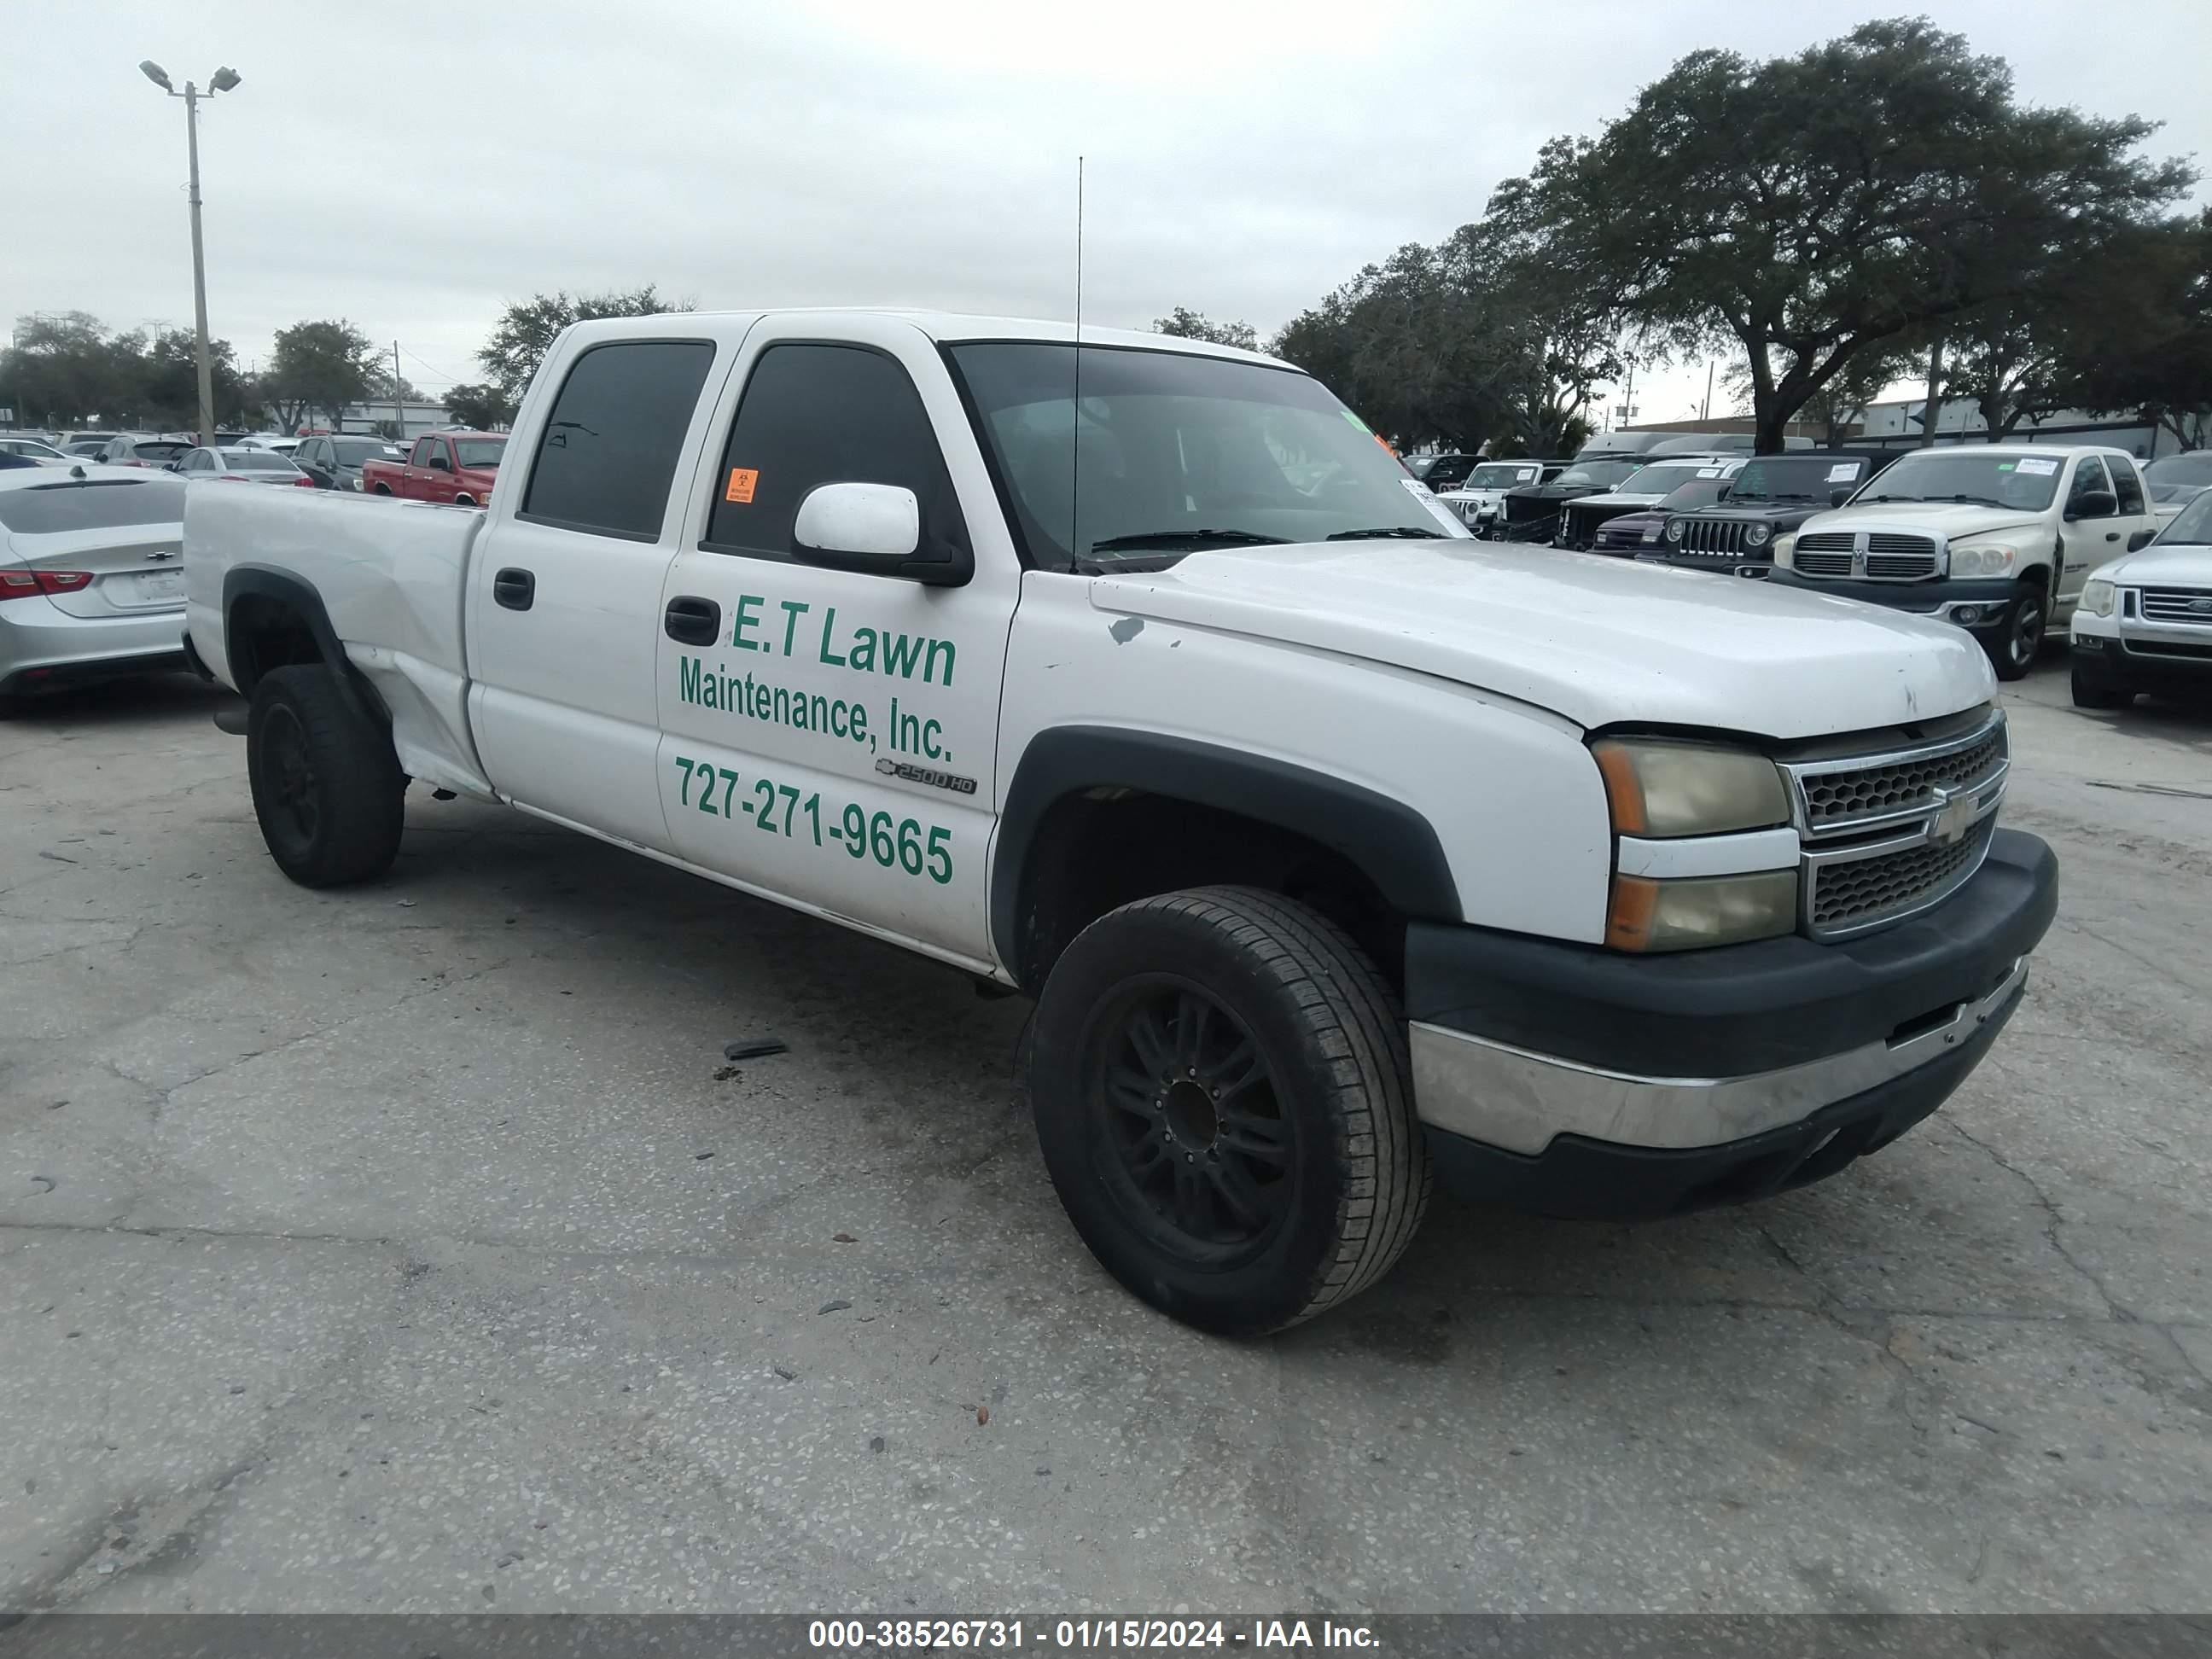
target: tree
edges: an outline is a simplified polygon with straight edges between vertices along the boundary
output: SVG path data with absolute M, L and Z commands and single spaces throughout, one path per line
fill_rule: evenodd
M 1855 354 L 1832 379 L 1809 397 L 1799 411 L 1800 421 L 1817 422 L 1824 428 L 1821 441 L 1830 447 L 1845 443 L 1863 423 L 1866 409 L 1895 382 L 1906 379 L 1925 363 L 1925 346 L 1904 337 L 1868 347 Z M 1751 412 L 1753 381 L 1747 362 L 1738 362 L 1722 375 L 1722 385 L 1731 395 L 1739 415 Z
M 511 423 L 517 407 L 495 386 L 488 383 L 457 384 L 447 389 L 442 399 L 452 418 L 458 425 L 483 430 L 500 428 Z
M 2156 126 L 2134 116 L 2112 120 L 2014 105 L 2009 70 L 1922 19 L 1876 21 L 1791 58 L 1754 64 L 1729 51 L 1702 50 L 1683 58 L 1595 139 L 1560 137 L 1545 145 L 1530 174 L 1502 184 L 1490 207 L 1499 227 L 1538 252 L 1555 289 L 1613 317 L 1646 344 L 1691 351 L 1733 343 L 1747 359 L 1759 452 L 1778 451 L 1786 422 L 1863 351 L 2029 291 L 2057 249 L 2077 256 L 2144 221 L 2194 180 L 2185 163 L 2148 161 L 2135 152 Z
M 2172 433 L 2185 448 L 2212 444 L 2212 209 L 2192 219 L 2178 219 L 2141 235 L 2112 275 L 2122 293 L 2084 320 L 2069 339 L 2070 371 L 2081 406 L 2100 413 L 2132 413 Z
M 375 349 L 364 333 L 343 319 L 300 322 L 275 334 L 270 366 L 262 378 L 284 429 L 294 430 L 311 414 L 322 413 L 334 427 L 344 406 L 362 401 L 375 384 L 378 372 Z
M 530 301 L 507 306 L 486 346 L 476 355 L 508 407 L 517 406 L 538 365 L 561 331 L 574 322 L 605 318 L 644 316 L 694 310 L 692 300 L 665 301 L 653 284 L 632 290 L 571 296 L 564 291 L 534 295 Z
M 107 416 L 121 416 L 136 399 L 137 353 L 118 344 L 96 317 L 82 312 L 18 318 L 1 380 L 21 420 L 64 428 L 87 425 Z
M 1255 351 L 1260 349 L 1255 329 L 1244 321 L 1214 323 L 1204 315 L 1177 306 L 1168 318 L 1155 319 L 1153 331 L 1170 336 L 1194 339 Z

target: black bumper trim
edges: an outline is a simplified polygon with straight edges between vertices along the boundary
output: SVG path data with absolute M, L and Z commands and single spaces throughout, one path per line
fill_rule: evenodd
M 1912 582 L 1894 582 L 1828 579 L 1807 579 L 1794 570 L 1776 568 L 1770 579 L 1778 584 L 1918 614 L 1931 614 L 1948 603 L 2005 605 L 2013 599 L 2015 584 L 2012 579 L 1966 579 L 1940 578 Z
M 2057 866 L 2052 851 L 2035 836 L 1998 829 L 1981 871 L 1947 901 L 1923 915 L 1857 939 L 1820 945 L 1800 937 L 1646 957 L 1471 927 L 1415 921 L 1407 930 L 1407 1017 L 1577 1064 L 1644 1077 L 1735 1077 L 1792 1066 L 1886 1040 L 1900 1027 L 1988 993 L 2041 940 L 2057 911 Z
M 0 696 L 29 695 L 96 683 L 177 671 L 189 665 L 183 649 L 177 649 L 52 665 L 23 670 L 0 681 Z
M 1689 1149 L 1644 1148 L 1564 1133 L 1534 1156 L 1510 1152 L 1431 1127 L 1425 1133 L 1438 1183 L 1464 1202 L 1501 1204 L 1541 1215 L 1583 1219 L 1648 1220 L 1763 1198 L 1821 1180 L 1897 1139 L 1942 1106 L 1988 1050 L 2021 1000 L 2017 994 L 1967 1041 L 1937 1059 L 1858 1095 L 1820 1109 L 1797 1122 L 1723 1145 Z

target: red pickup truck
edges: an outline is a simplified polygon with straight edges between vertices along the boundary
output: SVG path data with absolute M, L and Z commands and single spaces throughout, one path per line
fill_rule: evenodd
M 360 489 L 365 493 L 480 507 L 488 502 L 506 443 L 506 435 L 471 431 L 453 431 L 418 436 L 404 461 L 371 459 L 362 464 Z

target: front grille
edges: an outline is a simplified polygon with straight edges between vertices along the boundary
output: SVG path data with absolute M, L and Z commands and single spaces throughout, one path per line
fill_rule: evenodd
M 1672 551 L 1730 557 L 1742 551 L 1748 526 L 1744 520 L 1690 519 L 1681 520 L 1685 529 L 1680 541 L 1668 544 Z
M 1874 532 L 1867 537 L 1866 574 L 1871 579 L 1899 580 L 1923 579 L 1936 574 L 1939 556 L 1936 543 L 1925 537 Z
M 2140 616 L 2147 621 L 2212 626 L 2212 591 L 2147 587 L 2140 590 Z M 2200 605 L 2207 607 L 2202 611 L 2192 608 Z
M 1507 521 L 1520 524 L 1555 518 L 1561 509 L 1561 503 L 1556 499 L 1530 498 L 1508 494 L 1502 501 L 1502 515 Z
M 1850 576 L 1852 568 L 1853 536 L 1848 532 L 1816 532 L 1798 538 L 1792 562 L 1798 574 L 1819 578 Z
M 1863 859 L 1814 865 L 1807 915 L 1814 936 L 1856 931 L 1933 904 L 1960 885 L 1978 867 L 1996 827 L 1991 817 L 1950 842 L 1923 842 L 1891 853 Z
M 1994 778 L 2005 766 L 2008 748 L 2006 728 L 2000 723 L 1963 747 L 1864 764 L 1799 774 L 1806 830 L 1814 836 L 1840 833 L 1860 821 L 1876 820 L 1935 805 L 1937 787 L 1953 793 L 1972 790 Z
M 1601 514 L 1597 510 L 1577 507 L 1570 507 L 1565 510 L 1563 517 L 1563 532 L 1565 541 L 1573 545 L 1585 545 L 1590 542 L 1601 519 L 1612 515 Z

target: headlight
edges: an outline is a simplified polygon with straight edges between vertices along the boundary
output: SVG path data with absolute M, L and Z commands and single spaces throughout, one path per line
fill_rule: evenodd
M 1758 548 L 1765 544 L 1771 533 L 1771 527 L 1764 524 L 1754 523 L 1748 526 L 1746 534 L 1746 545 L 1751 548 Z
M 1793 869 L 1712 878 L 1662 880 L 1632 876 L 1616 876 L 1608 911 L 1606 943 L 1614 949 L 1644 952 L 1691 949 L 1781 936 L 1796 929 L 1798 878 Z
M 2093 578 L 2085 584 L 2080 601 L 2080 609 L 2087 615 L 2101 617 L 2112 616 L 2115 608 L 2116 586 L 2111 580 Z
M 1772 552 L 1772 560 L 1777 566 L 1786 568 L 1790 565 L 1793 556 L 1796 539 L 1796 533 L 1784 533 L 1775 538 Z
M 1641 541 L 1645 544 L 1656 543 L 1661 538 L 1661 530 L 1657 525 L 1647 526 L 1641 533 Z
M 1683 540 L 1686 533 L 1686 521 L 1680 519 L 1672 519 L 1668 521 L 1665 532 L 1667 540 L 1671 544 L 1679 544 Z
M 1951 547 L 1949 553 L 1949 573 L 1955 577 L 1999 576 L 2009 572 L 2018 556 L 2018 550 L 2014 545 L 2000 543 L 1982 543 Z
M 1601 740 L 1591 748 L 1606 784 L 1615 834 L 1664 838 L 1717 834 L 1780 825 L 1789 821 L 1789 807 L 1780 773 L 1771 760 L 1751 751 L 1679 741 L 1632 738 Z

